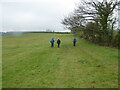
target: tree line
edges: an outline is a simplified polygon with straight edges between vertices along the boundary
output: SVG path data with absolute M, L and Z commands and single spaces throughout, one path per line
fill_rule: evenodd
M 95 0 L 87 1 L 82 1 L 78 4 L 77 8 L 75 8 L 73 13 L 66 17 L 62 20 L 62 24 L 66 26 L 66 28 L 70 29 L 72 33 L 73 33 L 80 36 L 82 38 L 96 44 L 110 46 L 118 47 L 118 49 L 120 45 L 119 43 L 120 35 L 120 31 L 118 27 L 116 29 L 116 24 L 118 21 L 118 17 L 117 19 L 116 15 L 119 10 L 119 7 L 120 3 L 115 0 L 108 0 L 110 1 L 105 0 L 101 1 Z

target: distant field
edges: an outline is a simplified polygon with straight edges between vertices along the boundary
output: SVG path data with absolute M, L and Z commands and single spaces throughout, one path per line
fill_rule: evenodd
M 2 36 L 0 34 L 0 90 L 2 87 Z
M 118 88 L 118 50 L 113 48 L 98 46 L 85 41 L 78 38 L 77 46 L 75 47 L 72 46 L 72 40 L 74 36 L 70 34 L 54 34 L 32 33 L 24 33 L 26 34 L 11 35 L 7 35 L 2 37 L 3 39 L 2 44 L 3 42 L 2 53 L 2 66 L 3 73 L 2 80 L 3 88 L 94 88 Z M 52 37 L 56 38 L 54 39 L 60 38 L 62 42 L 60 48 L 57 48 L 56 41 L 55 43 L 55 47 L 53 48 L 50 47 L 50 42 L 49 42 Z

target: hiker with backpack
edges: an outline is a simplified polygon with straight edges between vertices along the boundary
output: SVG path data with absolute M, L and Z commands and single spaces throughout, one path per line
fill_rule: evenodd
M 51 45 L 51 47 L 54 47 L 54 43 L 55 41 L 53 37 L 50 41 Z
M 60 43 L 61 43 L 60 39 L 58 37 L 57 43 L 58 45 L 58 49 L 60 47 Z
M 73 40 L 73 46 L 76 46 L 77 39 L 75 37 Z

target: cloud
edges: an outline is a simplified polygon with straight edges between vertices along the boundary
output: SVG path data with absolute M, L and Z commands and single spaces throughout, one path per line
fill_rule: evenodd
M 2 19 L 3 28 L 4 32 L 6 29 L 7 31 L 12 29 L 13 30 L 36 30 L 51 29 L 55 31 L 63 31 L 64 29 L 63 25 L 61 25 L 61 20 L 71 12 L 72 12 L 75 6 L 75 1 L 79 1 L 77 0 L 2 0 L 2 9 L 3 21 Z

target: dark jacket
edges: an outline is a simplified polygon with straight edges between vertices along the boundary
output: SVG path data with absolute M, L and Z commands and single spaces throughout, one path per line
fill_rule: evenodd
M 60 44 L 61 42 L 59 38 L 57 41 L 57 44 Z

